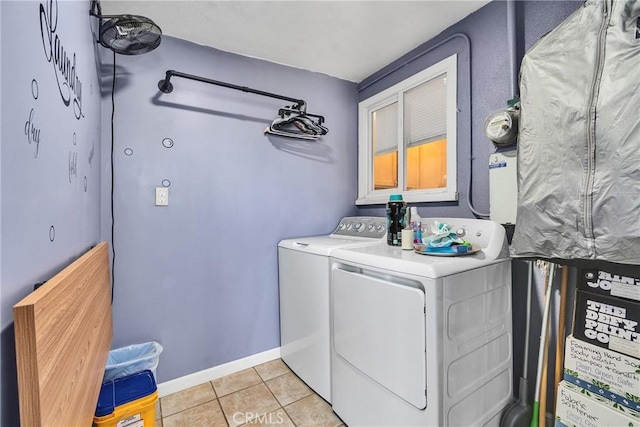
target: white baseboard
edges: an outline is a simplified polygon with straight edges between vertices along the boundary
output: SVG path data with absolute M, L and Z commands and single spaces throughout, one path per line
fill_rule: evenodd
M 163 397 L 201 384 L 258 365 L 277 359 L 281 357 L 281 349 L 278 347 L 273 349 L 269 350 L 226 363 L 165 382 L 161 383 L 157 385 L 159 397 Z

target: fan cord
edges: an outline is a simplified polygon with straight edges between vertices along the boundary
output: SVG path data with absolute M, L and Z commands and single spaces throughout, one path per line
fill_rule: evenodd
M 115 237 L 114 198 L 114 185 L 115 181 L 114 174 L 114 126 L 115 104 L 114 99 L 116 75 L 116 54 L 114 50 L 113 55 L 113 66 L 112 87 L 111 100 L 112 104 L 111 119 L 111 192 L 110 196 L 111 212 L 111 248 L 112 252 L 111 273 L 111 300 L 113 305 L 115 282 L 115 260 L 116 256 L 114 243 Z

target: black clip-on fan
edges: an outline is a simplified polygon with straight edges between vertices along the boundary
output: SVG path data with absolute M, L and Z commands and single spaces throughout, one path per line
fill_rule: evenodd
M 154 23 L 151 19 L 141 16 L 135 15 L 112 15 L 108 16 L 102 15 L 101 7 L 98 0 L 93 0 L 91 4 L 90 15 L 99 18 L 98 42 L 103 46 L 119 54 L 132 55 L 144 54 L 153 50 L 160 45 L 162 32 L 159 26 Z M 107 22 L 103 22 L 106 18 Z

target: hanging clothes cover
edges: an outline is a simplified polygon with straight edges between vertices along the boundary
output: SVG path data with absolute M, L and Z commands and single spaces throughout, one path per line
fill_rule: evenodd
M 523 58 L 520 73 L 521 109 L 518 151 L 518 209 L 513 245 L 514 256 L 572 260 L 599 260 L 628 264 L 640 264 L 640 0 L 589 0 L 562 23 L 535 44 Z

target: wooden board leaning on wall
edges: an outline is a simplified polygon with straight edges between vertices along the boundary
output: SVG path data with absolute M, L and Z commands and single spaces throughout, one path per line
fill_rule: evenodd
M 111 286 L 107 242 L 101 242 L 14 306 L 15 336 L 21 425 L 33 427 L 78 426 L 91 426 L 113 335 L 111 301 Z

